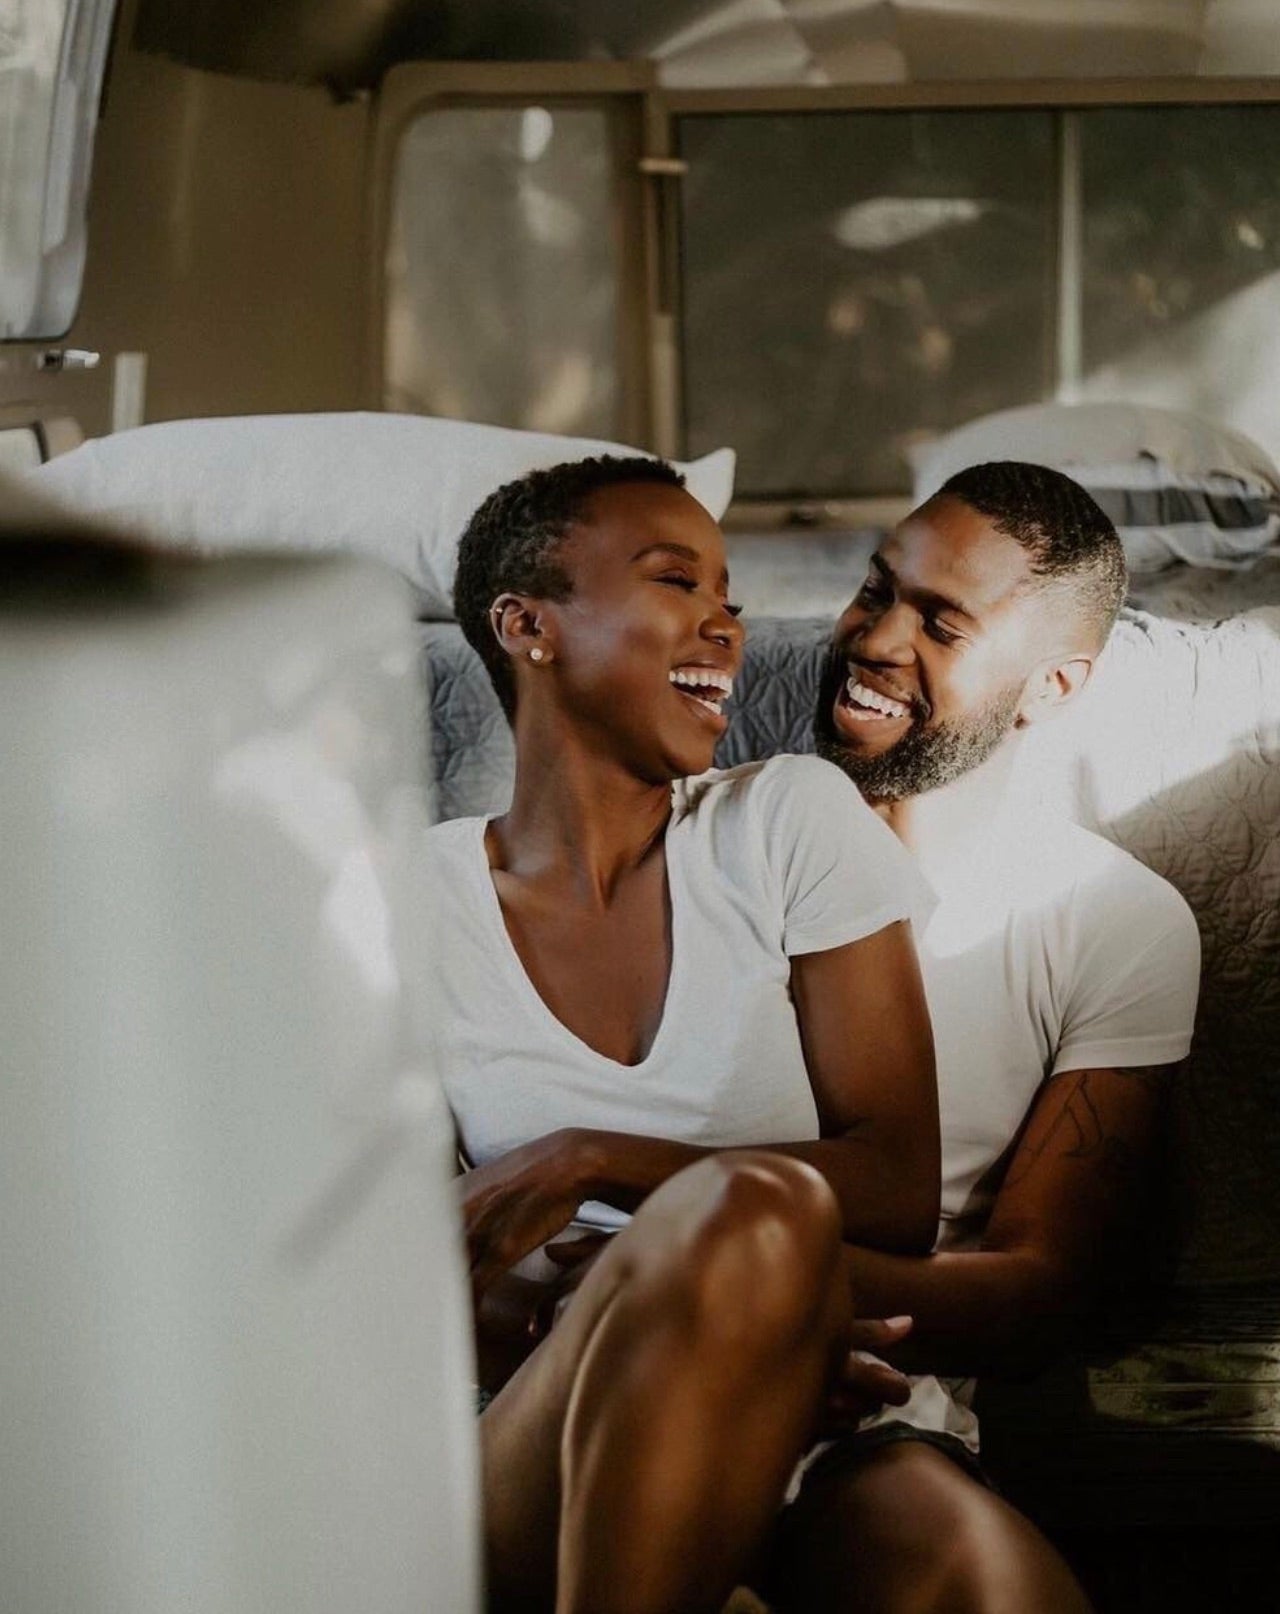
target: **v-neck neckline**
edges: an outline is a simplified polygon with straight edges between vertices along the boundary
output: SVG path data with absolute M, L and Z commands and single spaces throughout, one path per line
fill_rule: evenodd
M 684 900 L 680 881 L 679 852 L 680 837 L 671 835 L 681 820 L 680 812 L 674 811 L 665 828 L 663 840 L 666 891 L 671 923 L 671 945 L 668 974 L 659 1023 L 643 1059 L 629 1064 L 600 1052 L 571 1029 L 551 1009 L 529 975 L 509 931 L 486 850 L 486 831 L 496 815 L 475 819 L 474 867 L 482 889 L 482 900 L 496 934 L 498 949 L 509 980 L 528 1011 L 543 1022 L 568 1049 L 614 1070 L 633 1073 L 644 1071 L 660 1057 L 669 1038 L 681 972 Z

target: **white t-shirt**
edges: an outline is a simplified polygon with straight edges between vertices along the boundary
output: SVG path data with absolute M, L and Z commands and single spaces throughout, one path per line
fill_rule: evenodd
M 816 1138 L 817 1118 L 787 988 L 790 956 L 840 945 L 911 915 L 931 1010 L 939 1075 L 943 1168 L 940 1249 L 975 1248 L 989 1216 L 1006 1152 L 1043 1081 L 1065 1070 L 1175 1063 L 1189 1050 L 1199 978 L 1199 939 L 1192 913 L 1172 886 L 1102 838 L 1060 819 L 1001 823 L 939 883 L 936 909 L 909 854 L 836 768 L 814 757 L 782 757 L 679 785 L 666 845 L 673 920 L 673 965 L 662 1024 L 646 1060 L 627 1067 L 593 1052 L 554 1018 L 531 985 L 507 934 L 484 850 L 485 819 L 454 820 L 428 832 L 428 855 L 438 923 L 435 966 L 415 1006 L 431 1032 L 463 1148 L 477 1164 L 563 1125 L 591 1126 L 714 1146 Z M 953 1433 L 977 1449 L 971 1382 L 920 1377 L 908 1406 L 879 1415 Z M 623 1223 L 605 1207 L 583 1207 L 599 1226 Z
M 943 1170 L 940 1250 L 977 1248 L 991 1212 L 1007 1151 L 1043 1081 L 1068 1070 L 1164 1065 L 1183 1059 L 1190 1047 L 1199 984 L 1200 940 L 1191 910 L 1170 884 L 1108 841 L 1064 820 L 1003 821 L 942 877 L 930 871 L 939 902 L 918 940 L 938 1063 Z M 969 1408 L 974 1381 L 943 1381 L 930 1377 L 916 1380 L 910 1404 L 887 1410 L 871 1422 L 899 1420 L 955 1434 L 977 1449 L 977 1422 Z
M 435 826 L 426 837 L 438 940 L 424 999 L 415 1006 L 431 1029 L 442 1079 L 466 1156 L 477 1165 L 563 1126 L 591 1127 L 718 1147 L 814 1139 L 820 1128 L 789 992 L 790 957 L 842 946 L 929 907 L 923 881 L 911 857 L 840 772 L 817 758 L 788 756 L 677 784 L 665 844 L 672 919 L 672 967 L 661 1024 L 645 1060 L 628 1067 L 591 1049 L 552 1015 L 529 979 L 509 938 L 484 849 L 485 818 L 458 819 Z M 627 1218 L 590 1205 L 581 1214 L 599 1225 L 619 1225 Z

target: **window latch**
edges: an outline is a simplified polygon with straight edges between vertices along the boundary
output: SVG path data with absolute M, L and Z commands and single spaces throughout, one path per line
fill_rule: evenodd
M 40 352 L 35 358 L 35 369 L 42 371 L 87 370 L 96 368 L 100 362 L 100 354 L 95 351 L 78 349 L 49 348 Z

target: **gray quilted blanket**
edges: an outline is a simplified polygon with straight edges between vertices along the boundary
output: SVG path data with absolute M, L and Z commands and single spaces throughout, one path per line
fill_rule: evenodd
M 1127 611 L 1084 698 L 1059 721 L 1038 727 L 1023 748 L 1019 785 L 1029 811 L 1062 810 L 1129 849 L 1180 888 L 1198 918 L 1204 945 L 1203 987 L 1196 1047 L 1176 1091 L 1174 1197 L 1180 1229 L 1177 1277 L 1191 1284 L 1280 1280 L 1280 758 L 1280 607 L 1266 607 L 1212 626 L 1190 625 Z M 455 624 L 422 624 L 424 663 L 431 693 L 432 750 L 439 817 L 501 811 L 510 797 L 511 739 L 481 668 Z M 733 719 L 717 760 L 723 765 L 810 747 L 809 726 L 827 622 L 768 618 L 752 622 L 745 665 L 735 690 Z

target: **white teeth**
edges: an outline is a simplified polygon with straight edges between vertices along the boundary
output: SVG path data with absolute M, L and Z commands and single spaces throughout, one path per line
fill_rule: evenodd
M 669 681 L 678 687 L 685 696 L 718 717 L 722 715 L 721 704 L 732 692 L 733 680 L 729 675 L 715 668 L 695 665 L 686 665 L 669 672 Z M 719 692 L 707 698 L 709 691 Z
M 892 699 L 877 692 L 864 685 L 851 675 L 846 683 L 846 690 L 849 700 L 860 706 L 868 707 L 889 717 L 898 718 L 909 716 L 910 708 L 906 704 Z
M 729 675 L 715 668 L 692 665 L 678 668 L 669 673 L 669 682 L 690 689 L 716 689 L 721 691 L 720 700 L 732 694 L 733 680 Z M 710 709 L 718 711 L 718 707 L 705 700 L 701 702 Z

